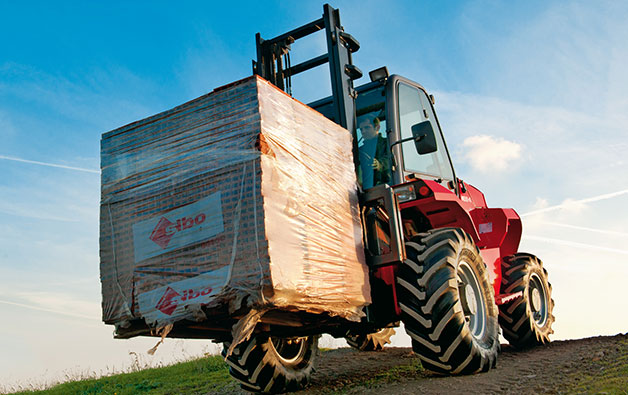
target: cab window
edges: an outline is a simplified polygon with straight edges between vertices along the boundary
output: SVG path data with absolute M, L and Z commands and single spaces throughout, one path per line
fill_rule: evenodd
M 432 109 L 430 101 L 425 92 L 417 88 L 404 83 L 399 83 L 398 92 L 398 100 L 399 122 L 401 130 L 401 139 L 405 138 L 412 137 L 411 127 L 416 124 L 426 120 L 430 121 L 436 136 L 437 147 L 437 151 L 429 154 L 419 155 L 411 142 L 402 144 L 402 148 L 404 167 L 407 172 L 417 173 L 450 180 L 453 180 L 453 173 L 442 136 Z
M 391 182 L 391 165 L 390 152 L 386 130 L 385 94 L 382 85 L 374 89 L 359 93 L 356 102 L 357 128 L 356 135 L 359 157 L 359 165 L 357 171 L 358 181 L 364 190 L 377 185 Z

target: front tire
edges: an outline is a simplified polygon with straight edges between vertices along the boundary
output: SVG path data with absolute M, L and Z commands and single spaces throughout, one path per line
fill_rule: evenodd
M 406 330 L 412 339 L 413 350 L 418 354 L 425 368 L 442 374 L 469 374 L 481 371 L 486 371 L 495 366 L 499 349 L 497 309 L 492 288 L 488 280 L 485 265 L 476 246 L 469 235 L 459 228 L 440 228 L 418 235 L 406 244 L 406 261 L 402 263 L 397 277 L 398 297 Z
M 229 366 L 230 375 L 239 382 L 241 387 L 245 390 L 253 392 L 272 393 L 280 393 L 288 391 L 296 391 L 304 388 L 309 384 L 311 375 L 318 350 L 318 336 L 313 336 L 294 338 L 278 338 L 265 335 L 257 335 L 237 345 L 231 355 L 225 356 L 230 344 L 225 341 L 222 355 L 226 357 L 226 361 Z
M 551 297 L 552 287 L 548 280 L 547 271 L 543 268 L 541 260 L 533 255 L 523 253 L 520 253 L 504 258 L 502 270 L 502 283 L 501 290 L 503 294 L 522 292 L 522 297 L 500 306 L 499 321 L 503 331 L 503 335 L 512 346 L 519 348 L 527 348 L 549 343 L 549 335 L 553 333 L 552 326 L 554 319 L 553 313 L 554 302 Z

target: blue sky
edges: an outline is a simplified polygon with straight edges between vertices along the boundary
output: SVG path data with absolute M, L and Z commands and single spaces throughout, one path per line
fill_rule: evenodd
M 0 2 L 0 172 L 0 313 L 5 324 L 0 327 L 0 383 L 46 382 L 65 372 L 90 372 L 130 366 L 129 351 L 143 354 L 155 340 L 112 341 L 111 328 L 100 323 L 98 260 L 99 142 L 101 133 L 174 106 L 250 74 L 256 31 L 268 38 L 320 17 L 323 2 L 112 2 Z M 365 72 L 383 65 L 420 83 L 436 95 L 436 107 L 458 175 L 481 189 L 492 207 L 513 207 L 524 217 L 524 236 L 521 249 L 539 255 L 549 270 L 556 302 L 556 340 L 628 331 L 628 305 L 622 291 L 628 271 L 628 163 L 624 156 L 628 148 L 628 46 L 628 5 L 622 2 L 550 1 L 504 2 L 336 1 L 344 27 L 363 44 L 353 61 Z M 322 68 L 295 79 L 294 95 L 306 103 L 329 93 L 326 71 Z M 171 360 L 168 354 L 192 354 L 216 349 L 204 342 L 171 341 L 165 343 L 151 363 Z M 321 36 L 294 45 L 293 62 L 321 54 L 325 47 Z M 397 344 L 409 344 L 404 334 L 396 337 Z

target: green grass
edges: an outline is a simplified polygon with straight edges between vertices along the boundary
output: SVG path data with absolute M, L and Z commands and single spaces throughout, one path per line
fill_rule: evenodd
M 181 393 L 190 394 L 200 394 L 230 392 L 238 389 L 239 385 L 230 377 L 227 366 L 221 356 L 211 356 L 164 367 L 147 369 L 129 373 L 123 373 L 99 378 L 68 382 L 43 390 L 18 392 L 18 394 L 48 394 L 52 395 L 79 394 L 89 395 L 94 394 L 114 394 L 118 395 L 133 394 L 148 394 L 152 395 Z M 337 383 L 328 390 L 338 394 L 361 388 L 373 388 L 397 381 L 407 377 L 416 377 L 423 369 L 417 357 L 409 363 L 397 366 L 375 374 L 367 380 L 361 378 L 349 379 Z M 327 352 L 331 349 L 322 349 L 321 352 Z
M 166 394 L 183 393 L 187 394 L 221 392 L 228 389 L 237 388 L 236 384 L 229 376 L 228 369 L 221 356 L 211 356 L 160 368 L 153 368 L 130 373 L 126 373 L 95 379 L 63 383 L 46 390 L 20 392 L 20 394 L 86 394 L 115 394 L 119 395 L 132 394 Z
M 623 367 L 616 364 L 607 367 L 603 367 L 599 374 L 594 374 L 586 373 L 580 376 L 578 384 L 571 388 L 570 387 L 570 392 L 582 393 L 591 393 L 598 394 L 602 393 L 607 394 L 619 394 L 628 395 L 628 361 L 624 361 Z
M 375 388 L 383 386 L 387 384 L 394 383 L 407 378 L 414 379 L 420 376 L 424 369 L 421 364 L 419 358 L 415 358 L 409 363 L 393 367 L 387 370 L 376 373 L 371 378 L 364 380 L 354 381 L 348 380 L 348 381 L 335 386 L 333 390 L 330 389 L 330 393 L 339 395 L 349 392 L 354 393 L 358 392 L 362 388 Z
M 601 357 L 594 367 L 599 371 L 593 373 L 590 371 L 580 373 L 572 380 L 577 382 L 569 389 L 569 393 L 614 394 L 628 395 L 628 352 L 610 361 L 605 361 Z M 628 345 L 628 341 L 619 342 L 624 348 Z
M 416 357 L 408 364 L 396 366 L 385 371 L 375 374 L 375 376 L 365 381 L 364 385 L 368 387 L 378 386 L 382 384 L 386 384 L 396 382 L 403 378 L 415 378 L 424 371 L 422 366 L 418 357 Z

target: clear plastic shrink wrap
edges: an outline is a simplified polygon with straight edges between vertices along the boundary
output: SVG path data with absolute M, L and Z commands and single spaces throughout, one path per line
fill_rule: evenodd
M 100 218 L 100 244 L 103 320 L 109 324 L 122 324 L 142 317 L 150 327 L 162 327 L 183 319 L 206 320 L 203 311 L 227 305 L 231 313 L 245 305 L 252 310 L 240 323 L 239 331 L 249 332 L 266 309 L 323 313 L 358 321 L 363 306 L 370 303 L 370 292 L 362 242 L 350 132 L 258 77 L 249 77 L 175 108 L 104 134 L 101 143 L 102 188 Z

